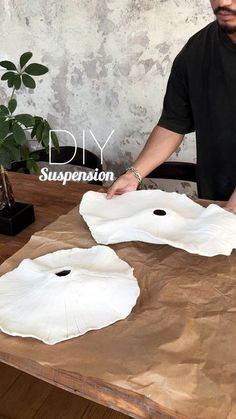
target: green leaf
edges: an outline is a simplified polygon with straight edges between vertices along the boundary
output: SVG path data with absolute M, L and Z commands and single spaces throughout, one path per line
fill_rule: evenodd
M 9 153 L 6 149 L 5 151 L 4 148 L 0 148 L 0 166 L 1 164 L 4 168 L 9 169 L 11 166 L 11 158 Z
M 25 144 L 21 146 L 21 152 L 22 158 L 23 160 L 27 160 L 29 159 L 30 151 L 27 145 L 26 146 Z
M 24 144 L 26 142 L 26 138 L 24 130 L 21 127 L 18 123 L 14 123 L 13 128 L 13 132 L 14 138 L 17 144 Z
M 36 134 L 36 131 L 39 123 L 35 122 L 35 124 L 31 132 L 31 138 L 33 139 Z
M 41 143 L 42 141 L 42 135 L 44 127 L 43 121 L 41 121 L 38 125 L 36 131 L 36 137 L 38 142 Z
M 11 71 L 7 71 L 9 72 L 4 73 L 1 78 L 1 80 L 7 80 L 11 78 L 17 74 L 18 73 Z
M 36 136 L 36 131 L 38 127 L 38 126 L 43 119 L 42 117 L 36 116 L 34 118 L 35 122 L 34 126 L 31 132 L 31 138 L 34 138 L 35 134 Z
M 17 161 L 21 159 L 21 155 L 19 147 L 15 142 L 13 134 L 12 134 L 5 138 L 3 148 L 8 152 L 10 156 L 12 161 Z
M 42 142 L 46 149 L 49 145 L 49 126 L 47 122 L 44 122 L 44 126 L 42 134 Z
M 30 153 L 30 157 L 36 161 L 38 161 L 40 159 L 40 155 L 36 153 L 38 152 L 36 151 L 37 152 L 32 152 Z
M 14 83 L 14 77 L 12 77 L 8 79 L 7 83 L 9 88 L 13 87 Z
M 13 144 L 6 144 L 4 148 L 6 150 L 7 150 L 10 156 L 12 161 L 17 161 L 21 160 L 21 154 L 19 148 L 16 148 L 18 147 L 11 145 Z
M 26 127 L 30 127 L 34 126 L 35 121 L 33 116 L 32 116 L 29 114 L 19 114 L 14 116 L 16 120 L 22 124 Z
M 23 68 L 30 59 L 32 56 L 33 55 L 32 52 L 26 52 L 22 54 L 20 58 L 20 65 L 21 69 Z
M 56 132 L 51 132 L 51 137 L 54 148 L 55 148 L 59 153 L 60 149 L 58 138 L 55 133 Z
M 13 82 L 14 86 L 17 91 L 21 86 L 21 79 L 20 75 L 16 75 L 15 77 L 14 75 Z M 9 81 L 11 80 L 10 78 Z
M 12 118 L 13 119 L 9 119 L 9 132 L 12 132 L 13 125 L 14 123 L 14 119 Z
M 0 67 L 1 66 L 7 69 L 8 70 L 17 70 L 17 69 L 14 63 L 10 61 L 1 61 L 0 63 Z
M 7 107 L 3 105 L 0 105 L 0 114 L 1 118 L 3 116 L 7 116 L 9 115 L 9 111 Z
M 29 74 L 32 75 L 37 76 L 42 75 L 48 72 L 48 68 L 45 66 L 41 64 L 36 63 L 32 63 L 27 66 L 24 71 Z
M 27 87 L 33 89 L 36 87 L 36 84 L 33 78 L 30 76 L 26 74 L 23 74 L 22 77 L 23 85 L 24 83 L 25 87 Z
M 28 169 L 28 170 L 32 171 L 36 173 L 39 173 L 39 167 L 35 161 L 31 158 L 32 159 L 28 159 L 26 163 L 26 165 Z
M 8 108 L 11 114 L 12 113 L 15 111 L 15 110 L 17 106 L 17 102 L 16 99 L 12 98 L 14 99 L 11 99 L 8 103 Z
M 10 141 L 15 143 L 15 141 L 14 137 L 12 133 L 11 133 L 5 138 L 3 143 L 5 144 L 5 141 Z
M 3 120 L 0 119 L 0 138 L 3 139 L 6 137 L 9 131 L 9 121 Z
M 37 122 L 38 120 L 38 122 L 43 121 L 43 117 L 38 116 L 34 116 L 35 121 Z

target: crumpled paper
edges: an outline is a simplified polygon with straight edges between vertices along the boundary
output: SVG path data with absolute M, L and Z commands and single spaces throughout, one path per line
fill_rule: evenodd
M 102 380 L 102 382 L 143 398 L 142 404 L 147 406 L 147 412 L 156 405 L 156 411 L 170 414 L 174 416 L 201 419 L 236 419 L 236 250 L 229 256 L 217 256 L 210 258 L 194 255 L 167 245 L 159 245 L 137 242 L 128 242 L 110 246 L 119 257 L 134 267 L 134 274 L 140 286 L 140 297 L 131 314 L 125 319 L 101 330 L 89 332 L 85 335 L 50 347 L 30 338 L 15 338 L 0 332 L 0 352 L 2 358 L 8 359 L 9 355 L 41 365 L 41 375 L 44 367 L 63 372 L 69 376 L 73 375 L 73 388 L 77 389 L 77 377 L 84 376 Z M 59 249 L 66 249 L 78 246 L 86 248 L 95 244 L 86 224 L 78 214 L 78 207 L 61 217 L 41 232 L 34 235 L 28 244 L 5 262 L 0 269 L 0 275 L 14 268 L 26 257 L 34 258 Z M 154 413 L 147 417 L 156 417 Z

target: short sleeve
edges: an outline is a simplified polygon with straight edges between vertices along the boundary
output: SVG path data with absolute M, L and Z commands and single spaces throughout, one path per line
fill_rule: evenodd
M 186 67 L 186 59 L 183 52 L 184 48 L 176 57 L 173 64 L 168 82 L 164 100 L 162 113 L 157 125 L 168 129 L 176 133 L 185 134 L 195 131 L 194 123 L 189 95 Z

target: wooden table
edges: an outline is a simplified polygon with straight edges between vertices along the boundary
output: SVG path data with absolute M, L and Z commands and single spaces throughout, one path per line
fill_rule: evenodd
M 230 411 L 231 407 L 235 409 L 231 416 L 236 412 L 236 401 L 234 388 L 236 369 L 235 328 L 231 327 L 236 309 L 236 252 L 229 257 L 219 255 L 214 258 L 204 258 L 167 246 L 157 246 L 136 243 L 132 248 L 136 272 L 143 272 L 140 278 L 144 297 L 141 303 L 143 310 L 142 322 L 143 327 L 132 328 L 132 333 L 136 332 L 133 348 L 129 353 L 130 330 L 122 321 L 111 326 L 113 330 L 112 334 L 104 327 L 96 342 L 100 344 L 102 334 L 107 335 L 112 348 L 110 359 L 106 357 L 110 347 L 104 344 L 100 353 L 102 357 L 100 364 L 97 357 L 92 358 L 94 347 L 94 339 L 89 353 L 90 347 L 85 345 L 84 353 L 89 354 L 88 365 L 84 361 L 83 352 L 74 360 L 73 355 L 77 354 L 78 347 L 90 338 L 86 335 L 76 341 L 70 340 L 68 345 L 73 347 L 72 357 L 67 356 L 58 349 L 59 356 L 53 365 L 48 362 L 48 348 L 41 349 L 37 341 L 31 343 L 15 341 L 11 338 L 3 335 L 0 350 L 0 361 L 56 386 L 83 397 L 138 419 L 145 418 L 184 419 L 183 412 L 194 418 L 200 417 L 194 414 L 189 415 L 189 410 L 176 407 L 176 400 L 182 402 L 182 394 L 186 394 L 187 403 L 194 400 L 193 411 L 199 407 L 199 399 L 195 396 L 196 392 L 204 403 L 208 387 L 213 390 L 210 394 L 212 411 L 217 418 L 228 417 L 225 413 Z M 32 202 L 35 206 L 36 222 L 15 237 L 0 236 L 0 263 L 22 247 L 36 231 L 42 230 L 45 226 L 78 205 L 83 193 L 90 189 L 99 190 L 97 186 L 68 183 L 66 187 L 56 182 L 40 182 L 36 176 L 17 174 L 9 174 L 18 201 Z M 175 399 L 170 411 L 164 401 L 159 406 L 160 393 L 168 396 L 168 390 L 162 383 L 166 376 L 166 364 L 162 363 L 164 351 L 160 350 L 156 357 L 156 347 L 162 343 L 164 319 L 170 318 L 164 342 L 167 346 L 168 372 L 174 371 L 173 382 L 180 393 L 179 399 Z M 152 264 L 158 263 L 158 281 L 153 281 L 154 287 L 146 294 L 146 278 L 143 269 L 146 262 L 143 257 Z M 155 309 L 150 323 L 152 326 L 148 333 L 146 319 L 151 319 L 145 313 L 150 311 L 150 301 L 152 289 L 156 294 L 156 299 L 151 302 L 154 307 L 157 299 L 161 309 L 158 323 Z M 194 371 L 199 372 L 193 376 L 199 379 L 192 395 L 191 379 L 185 378 L 185 393 L 182 392 L 184 378 L 182 371 L 189 371 L 189 366 L 194 365 Z M 195 333 L 190 334 L 186 344 L 184 322 L 188 312 L 191 316 L 188 330 L 192 331 L 195 324 Z M 129 377 L 134 373 L 140 381 L 140 387 L 126 385 Z M 116 375 L 118 366 L 119 378 L 109 382 L 109 377 L 113 369 L 114 353 L 117 358 L 115 369 Z M 171 298 L 166 294 L 165 279 L 168 274 L 173 281 L 168 282 L 168 287 L 173 283 Z M 119 336 L 123 326 L 122 346 L 113 347 L 114 336 Z M 153 359 L 159 361 L 154 364 L 158 370 L 148 380 L 148 386 L 145 381 L 145 373 L 153 372 Z M 103 369 L 103 359 L 107 364 L 106 375 L 95 374 L 93 368 Z M 124 259 L 127 255 L 127 244 L 120 243 L 119 253 Z M 155 386 L 160 376 L 160 384 L 155 398 L 149 389 Z M 148 364 L 152 347 L 155 351 L 151 366 Z M 180 352 L 176 352 L 175 342 L 180 338 Z M 176 365 L 181 382 L 175 380 Z M 133 313 L 132 325 L 140 318 Z M 179 276 L 176 275 L 176 258 L 179 265 Z M 20 357 L 20 349 L 23 345 L 27 349 Z M 175 337 L 172 342 L 169 338 L 169 329 Z M 207 365 L 208 371 L 201 371 L 201 365 Z M 122 368 L 124 372 L 124 382 L 120 379 Z M 84 232 L 91 238 L 85 225 Z M 140 310 L 140 306 L 136 304 L 135 310 Z M 136 371 L 133 361 L 136 356 Z M 228 338 L 222 340 L 222 333 Z M 120 350 L 123 357 L 118 358 Z M 210 417 L 205 413 L 204 419 Z M 53 353 L 53 361 L 57 349 Z M 187 305 L 190 299 L 191 307 Z M 218 321 L 221 315 L 222 323 Z M 63 361 L 56 362 L 61 357 Z M 77 370 L 74 369 L 77 360 Z M 153 252 L 150 260 L 151 248 Z M 190 384 L 190 397 L 188 392 Z

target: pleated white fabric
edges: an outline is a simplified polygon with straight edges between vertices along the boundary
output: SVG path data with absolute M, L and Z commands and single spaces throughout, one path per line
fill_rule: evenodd
M 236 216 L 213 203 L 206 208 L 194 202 L 186 196 L 174 192 L 170 193 L 157 190 L 143 190 L 131 192 L 116 196 L 109 200 L 105 198 L 107 194 L 90 191 L 84 194 L 80 207 L 80 213 L 88 225 L 92 235 L 97 243 L 107 244 L 131 241 L 140 241 L 159 244 L 167 244 L 187 251 L 191 253 L 205 256 L 230 255 L 233 248 L 236 248 Z
M 140 293 L 139 287 L 136 279 L 133 275 L 133 268 L 119 258 L 113 250 L 105 246 L 95 246 L 89 249 L 74 248 L 67 250 L 62 250 L 42 256 L 32 260 L 28 259 L 23 260 L 17 268 L 0 277 L 0 330 L 10 335 L 26 337 L 33 337 L 42 341 L 47 344 L 52 344 L 82 335 L 90 330 L 102 328 L 127 317 L 133 308 Z

